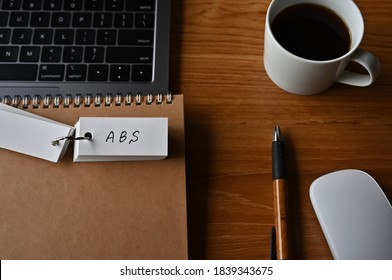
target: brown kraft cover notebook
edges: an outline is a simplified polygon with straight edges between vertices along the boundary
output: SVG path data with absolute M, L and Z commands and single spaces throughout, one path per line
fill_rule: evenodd
M 0 148 L 0 259 L 184 259 L 188 257 L 187 244 L 184 123 L 183 95 L 165 95 L 162 100 L 156 96 L 136 98 L 132 96 L 132 102 L 127 104 L 125 98 L 95 103 L 95 99 L 87 106 L 84 99 L 78 108 L 73 101 L 67 108 L 62 103 L 57 107 L 54 101 L 41 100 L 37 109 L 30 103 L 25 110 L 73 126 L 82 117 L 168 117 L 169 129 L 169 145 L 168 158 L 161 160 L 116 162 L 76 163 L 72 162 L 73 144 L 69 145 L 64 158 L 58 164 L 6 150 Z

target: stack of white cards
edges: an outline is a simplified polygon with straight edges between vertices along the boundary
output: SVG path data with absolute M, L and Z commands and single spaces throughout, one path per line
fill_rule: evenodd
M 60 161 L 66 150 L 69 143 L 74 141 L 74 162 L 111 161 L 144 160 L 155 160 L 167 158 L 168 152 L 168 118 L 129 118 L 81 117 L 74 127 L 46 118 L 0 103 L 0 148 L 6 149 L 54 162 Z
M 70 137 L 74 134 L 74 127 L 51 120 L 4 104 L 0 103 L 0 148 L 2 148 L 29 155 L 39 158 L 54 162 L 58 162 L 64 154 L 70 141 L 67 140 L 59 142 L 57 146 L 50 143 L 59 136 Z

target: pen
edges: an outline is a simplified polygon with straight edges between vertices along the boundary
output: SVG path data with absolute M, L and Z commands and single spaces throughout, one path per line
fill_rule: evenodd
M 274 205 L 275 212 L 276 252 L 277 259 L 288 259 L 289 257 L 287 226 L 287 195 L 287 181 L 285 153 L 285 145 L 278 125 L 277 127 L 276 125 L 273 137 L 272 148 L 272 175 L 273 183 Z

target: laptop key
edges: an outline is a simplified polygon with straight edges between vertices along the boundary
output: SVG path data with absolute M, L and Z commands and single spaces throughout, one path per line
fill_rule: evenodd
M 154 36 L 154 32 L 151 30 L 140 30 L 127 29 L 123 30 L 119 30 L 118 40 L 118 44 L 121 45 L 153 45 Z
M 30 13 L 28 12 L 12 12 L 10 16 L 9 26 L 10 25 L 12 27 L 27 27 L 29 22 Z
M 79 0 L 65 0 L 64 5 L 64 10 L 69 10 L 73 11 L 78 10 L 82 10 L 83 6 L 83 1 Z
M 24 0 L 23 3 L 23 9 L 26 10 L 41 10 L 42 0 Z
M 9 14 L 10 13 L 6 12 L 0 11 L 0 26 L 7 26 Z
M 69 64 L 68 66 L 67 64 L 66 79 L 68 81 L 85 81 L 86 79 L 87 66 L 84 64 Z
M 132 81 L 137 82 L 151 82 L 152 80 L 152 65 L 134 65 L 132 69 Z
M 55 35 L 54 44 L 61 45 L 72 45 L 74 41 L 74 29 L 56 29 L 55 31 Z
M 86 0 L 85 3 L 85 10 L 92 11 L 99 11 L 103 9 L 104 4 L 104 0 Z
M 36 46 L 24 46 L 22 47 L 21 48 L 19 58 L 21 62 L 37 62 L 39 61 L 40 53 L 40 47 Z
M 62 49 L 61 47 L 55 47 L 50 46 L 46 47 L 43 47 L 42 50 L 41 61 L 44 62 L 60 62 L 61 59 Z
M 124 0 L 106 0 L 106 10 L 111 11 L 122 11 L 124 6 Z
M 54 27 L 69 27 L 71 22 L 71 13 L 68 13 L 56 12 L 52 14 L 52 21 L 51 26 Z
M 104 47 L 86 47 L 85 50 L 85 59 L 84 57 L 85 62 L 90 63 L 100 63 L 104 62 L 104 51 L 105 51 Z
M 91 81 L 107 81 L 108 79 L 108 65 L 96 65 L 94 64 L 89 66 L 88 76 L 88 80 Z
M 35 81 L 36 79 L 38 66 L 35 64 L 0 64 L 0 80 L 5 81 Z
M 51 29 L 35 29 L 33 39 L 33 43 L 39 45 L 51 44 L 53 40 L 53 30 Z
M 21 4 L 22 0 L 3 0 L 2 7 L 2 9 L 7 10 L 16 10 L 20 9 Z
M 112 26 L 113 16 L 111 13 L 95 13 L 94 16 L 94 21 L 93 23 L 94 27 L 103 28 L 111 27 Z
M 77 29 L 76 33 L 76 37 L 75 42 L 77 45 L 91 45 L 95 43 L 95 37 L 96 31 L 93 29 Z
M 74 13 L 73 17 L 72 26 L 75 27 L 89 27 L 91 26 L 92 14 L 90 13 Z
M 31 43 L 32 35 L 32 29 L 15 29 L 13 30 L 12 39 L 12 44 L 17 44 L 15 45 L 22 44 L 29 44 Z
M 128 65 L 111 65 L 110 70 L 110 81 L 121 82 L 129 81 L 130 79 L 130 66 Z
M 136 15 L 135 24 L 136 28 L 154 28 L 155 15 L 152 13 L 137 13 Z
M 10 42 L 11 34 L 11 29 L 3 28 L 1 29 L 0 30 L 0 44 L 8 44 Z
M 83 48 L 81 47 L 75 47 L 71 46 L 73 47 L 65 47 L 63 53 L 63 62 L 82 62 L 83 50 Z
M 62 81 L 64 78 L 64 71 L 65 67 L 64 65 L 56 64 L 41 64 L 40 67 L 38 79 L 41 81 Z
M 152 63 L 153 57 L 153 47 L 107 47 L 106 62 L 111 63 Z
M 61 10 L 62 6 L 62 0 L 44 0 L 44 7 L 43 5 L 44 10 Z
M 155 0 L 135 0 L 131 1 L 127 1 L 126 9 L 129 11 L 146 11 L 153 12 L 155 9 Z
M 15 46 L 0 46 L 0 62 L 16 62 L 18 57 L 19 49 L 19 47 Z
M 97 44 L 100 45 L 115 45 L 116 41 L 116 30 L 109 30 L 105 29 L 103 30 L 98 30 L 97 40 Z
M 116 13 L 115 16 L 114 22 L 114 26 L 118 28 L 132 28 L 133 26 L 133 14 L 131 13 Z
M 49 27 L 50 21 L 50 12 L 34 12 L 31 15 L 30 27 Z

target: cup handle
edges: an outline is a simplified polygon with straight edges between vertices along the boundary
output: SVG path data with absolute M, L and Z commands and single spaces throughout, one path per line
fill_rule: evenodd
M 338 77 L 337 81 L 341 83 L 356 86 L 363 87 L 368 86 L 374 82 L 378 75 L 380 71 L 380 64 L 377 58 L 371 53 L 367 51 L 361 49 L 357 49 L 352 56 L 350 60 L 356 62 L 362 66 L 368 71 L 368 75 L 355 73 L 347 70 L 343 70 L 342 74 Z

